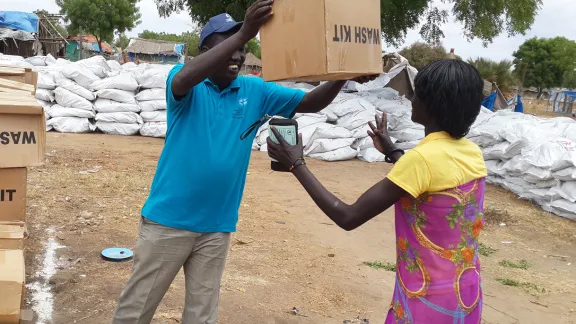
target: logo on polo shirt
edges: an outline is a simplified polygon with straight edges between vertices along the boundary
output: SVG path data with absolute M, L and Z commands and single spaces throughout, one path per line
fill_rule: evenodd
M 244 107 L 248 104 L 248 100 L 245 98 L 241 98 L 238 102 L 239 107 L 235 109 L 232 115 L 233 118 L 236 119 L 242 119 L 244 116 Z

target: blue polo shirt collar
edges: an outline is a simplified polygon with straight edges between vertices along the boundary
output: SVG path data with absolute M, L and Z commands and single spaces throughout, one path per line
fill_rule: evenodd
M 221 91 L 220 91 L 218 86 L 212 82 L 209 78 L 206 78 L 203 82 L 209 85 L 214 89 L 222 93 L 227 92 L 233 89 L 240 89 L 240 83 L 238 79 L 239 78 L 234 79 L 227 88 L 226 88 Z

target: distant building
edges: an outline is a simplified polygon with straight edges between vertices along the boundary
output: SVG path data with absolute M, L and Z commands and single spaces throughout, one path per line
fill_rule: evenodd
M 257 76 L 261 76 L 262 66 L 261 60 L 256 57 L 256 56 L 249 52 L 249 53 L 246 54 L 246 58 L 241 73 L 244 74 L 249 74 Z
M 66 58 L 71 61 L 76 61 L 84 58 L 102 54 L 110 59 L 117 51 L 113 47 L 106 42 L 102 40 L 102 53 L 101 53 L 96 37 L 92 35 L 86 35 L 82 36 L 68 36 L 68 43 L 66 46 Z M 81 51 L 83 51 L 82 58 L 81 55 Z
M 10 11 L 0 11 L 0 53 L 11 55 L 17 55 L 25 57 L 30 57 L 39 54 L 41 51 L 41 45 L 35 36 L 38 33 L 39 17 L 33 13 Z
M 132 61 L 136 61 L 152 63 L 168 63 L 172 64 L 176 63 L 183 62 L 185 58 L 185 45 L 180 43 L 160 40 L 154 40 L 135 38 L 137 39 L 131 39 L 129 44 L 125 51 L 128 57 Z

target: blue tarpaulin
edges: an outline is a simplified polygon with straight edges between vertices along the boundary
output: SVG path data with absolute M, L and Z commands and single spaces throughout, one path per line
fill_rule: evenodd
M 8 28 L 15 30 L 22 30 L 27 32 L 36 33 L 38 32 L 38 24 L 39 20 L 37 15 L 33 13 L 29 13 L 13 11 L 0 11 L 0 27 Z
M 513 97 L 507 102 L 508 106 L 512 106 L 513 104 L 515 107 L 513 112 L 524 113 L 524 106 L 520 95 L 518 94 Z
M 486 97 L 482 103 L 482 105 L 492 111 L 494 111 L 494 105 L 497 97 L 497 93 L 496 92 L 492 92 L 489 96 Z

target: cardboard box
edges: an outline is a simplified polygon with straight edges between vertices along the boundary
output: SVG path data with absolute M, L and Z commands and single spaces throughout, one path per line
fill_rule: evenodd
M 360 1 L 338 0 L 276 0 L 273 5 L 273 18 L 261 28 L 260 35 L 263 69 L 262 74 L 266 81 L 288 80 L 321 81 L 349 79 L 363 75 L 382 74 L 382 57 L 380 0 L 364 0 Z
M 23 250 L 25 245 L 25 240 L 27 236 L 27 232 L 26 227 L 24 223 L 4 224 L 0 223 L 0 250 Z
M 38 104 L 33 96 L 0 92 L 0 168 L 8 168 L 38 166 L 42 164 L 45 157 L 46 123 L 43 108 Z
M 24 294 L 25 276 L 25 267 L 23 250 L 0 250 L 0 296 L 1 300 L 0 305 L 0 323 L 5 324 L 18 324 L 20 321 L 20 317 Z
M 7 169 L 0 169 L 0 223 L 6 223 L 25 222 L 26 214 L 26 199 L 27 177 L 27 168 L 9 168 Z

